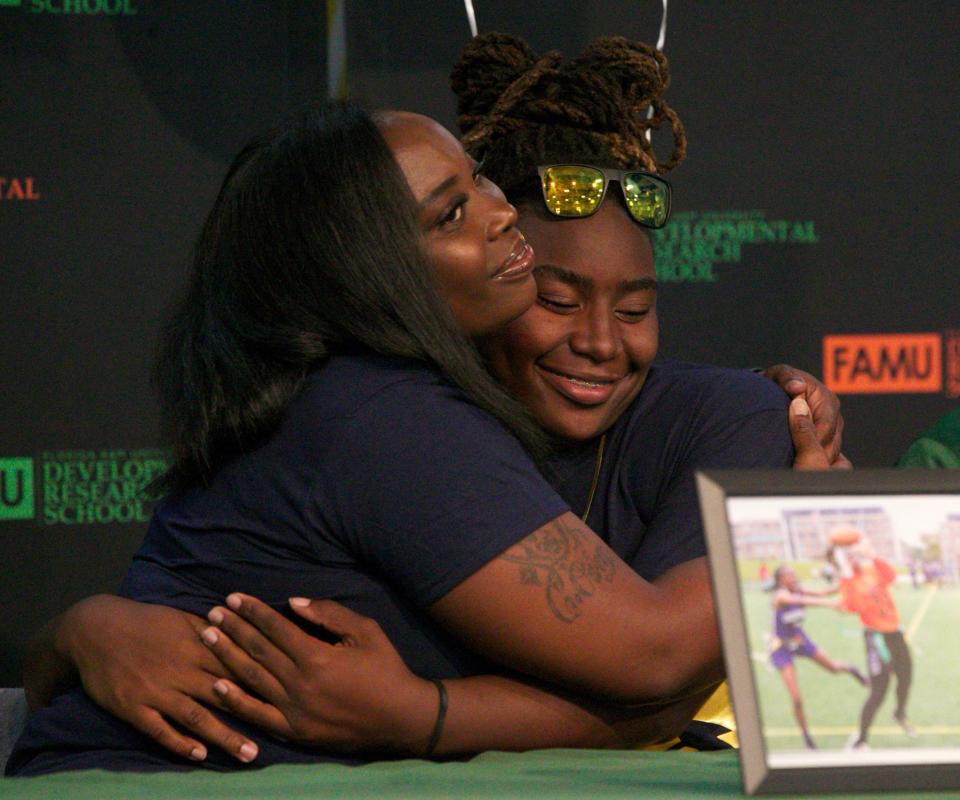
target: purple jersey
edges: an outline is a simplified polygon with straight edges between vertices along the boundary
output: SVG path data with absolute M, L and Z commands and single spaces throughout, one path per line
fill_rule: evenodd
M 794 656 L 801 656 L 811 658 L 815 655 L 817 648 L 801 627 L 805 617 L 805 606 L 798 603 L 788 603 L 783 605 L 775 607 L 773 626 L 776 639 L 776 646 L 770 656 L 771 663 L 775 668 L 780 669 L 792 663 Z
M 805 606 L 798 603 L 789 603 L 776 606 L 774 610 L 774 622 L 773 626 L 775 635 L 783 641 L 787 641 L 803 634 L 802 625 L 805 618 Z

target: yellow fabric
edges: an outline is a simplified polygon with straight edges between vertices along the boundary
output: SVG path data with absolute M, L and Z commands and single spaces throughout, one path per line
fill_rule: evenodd
M 729 732 L 719 735 L 717 738 L 734 748 L 739 748 L 739 743 L 736 731 L 736 722 L 730 702 L 727 682 L 723 682 L 707 700 L 696 714 L 694 719 L 723 726 Z M 664 751 L 676 748 L 680 750 L 694 750 L 689 747 L 676 747 L 681 742 L 678 737 L 665 742 L 644 746 L 638 749 L 649 751 Z
M 696 715 L 695 719 L 724 726 L 729 732 L 718 737 L 723 741 L 735 748 L 740 747 L 736 731 L 736 722 L 729 698 L 728 684 L 724 681 L 707 700 Z

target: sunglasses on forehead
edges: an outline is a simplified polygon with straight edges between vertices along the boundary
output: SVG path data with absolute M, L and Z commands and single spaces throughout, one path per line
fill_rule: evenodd
M 671 188 L 669 183 L 661 177 L 642 170 L 618 170 L 578 164 L 556 164 L 538 167 L 544 200 L 549 211 L 556 216 L 567 218 L 587 217 L 597 212 L 605 196 L 609 182 L 614 179 L 619 183 L 629 212 L 638 223 L 648 228 L 662 228 L 669 218 L 671 202 Z

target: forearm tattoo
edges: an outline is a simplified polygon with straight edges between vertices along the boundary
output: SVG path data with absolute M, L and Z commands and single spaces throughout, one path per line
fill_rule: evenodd
M 601 583 L 611 582 L 618 564 L 612 553 L 599 542 L 593 547 L 588 543 L 584 530 L 558 519 L 543 530 L 531 535 L 504 553 L 499 558 L 520 565 L 520 579 L 523 584 L 545 587 L 547 603 L 552 613 L 563 622 L 571 623 L 582 614 L 582 605 L 596 590 Z

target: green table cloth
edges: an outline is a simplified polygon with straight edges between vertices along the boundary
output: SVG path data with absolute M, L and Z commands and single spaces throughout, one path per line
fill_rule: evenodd
M 708 753 L 571 750 L 546 750 L 520 754 L 489 752 L 465 762 L 437 763 L 415 760 L 376 763 L 358 768 L 335 765 L 282 766 L 225 774 L 205 772 L 139 774 L 92 771 L 65 773 L 43 777 L 0 780 L 0 799 L 28 798 L 51 800 L 171 800 L 175 798 L 202 798 L 206 800 L 242 800 L 257 798 L 376 798 L 380 800 L 395 798 L 538 798 L 542 800 L 605 798 L 718 798 L 742 796 L 737 755 L 733 752 Z M 924 798 L 960 798 L 960 791 L 925 793 Z M 918 792 L 882 794 L 888 800 L 918 797 Z M 867 798 L 877 794 L 842 794 L 832 798 Z

